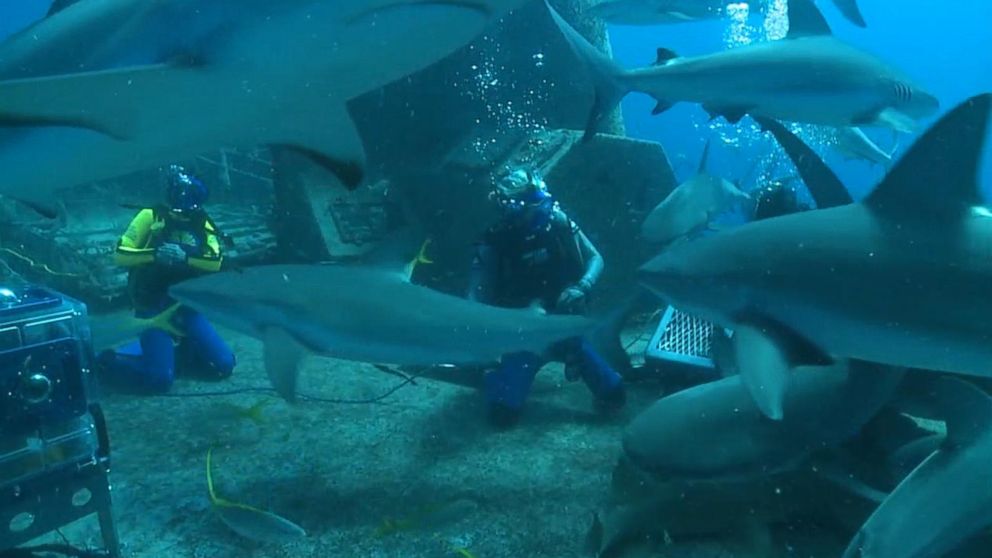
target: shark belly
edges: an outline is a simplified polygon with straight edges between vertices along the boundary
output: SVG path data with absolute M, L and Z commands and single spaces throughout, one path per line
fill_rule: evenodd
M 895 101 L 889 82 L 896 79 L 884 66 L 832 39 L 819 37 L 767 43 L 690 59 L 678 59 L 666 65 L 631 71 L 629 81 L 633 88 L 667 102 L 685 101 L 699 103 L 713 114 L 738 111 L 780 120 L 837 126 L 868 120 Z
M 768 316 L 792 329 L 830 355 L 858 359 L 885 364 L 987 377 L 992 377 L 992 336 L 983 332 L 936 321 L 925 315 L 915 318 L 905 315 L 900 304 L 895 303 L 887 309 L 883 306 L 871 313 L 863 313 L 860 308 L 845 308 L 838 304 L 820 305 L 780 296 L 776 301 L 770 296 L 765 304 L 759 305 Z M 953 311 L 949 306 L 945 311 Z

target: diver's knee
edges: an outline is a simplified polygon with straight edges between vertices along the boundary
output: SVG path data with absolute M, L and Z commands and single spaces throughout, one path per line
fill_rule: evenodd
M 227 379 L 232 375 L 236 364 L 236 357 L 231 351 L 211 363 L 211 368 L 217 380 Z
M 527 398 L 535 376 L 542 363 L 538 356 L 528 353 L 515 353 L 504 356 L 498 368 L 485 375 L 483 385 L 483 391 L 490 409 L 492 418 L 494 412 L 501 416 L 519 412 Z
M 137 379 L 138 386 L 141 390 L 151 394 L 163 394 L 170 391 L 174 383 L 175 378 L 174 367 L 149 367 L 141 377 Z

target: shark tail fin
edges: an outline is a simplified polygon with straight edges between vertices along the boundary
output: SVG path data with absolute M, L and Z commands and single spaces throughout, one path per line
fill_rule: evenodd
M 617 106 L 630 89 L 625 80 L 627 72 L 605 54 L 601 52 L 571 26 L 550 4 L 546 2 L 550 15 L 573 51 L 583 64 L 587 67 L 594 86 L 595 98 L 587 123 L 583 138 L 585 142 L 595 135 L 604 115 Z

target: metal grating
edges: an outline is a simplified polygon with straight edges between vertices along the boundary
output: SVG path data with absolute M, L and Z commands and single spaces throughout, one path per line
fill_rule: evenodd
M 710 341 L 714 326 L 708 322 L 677 310 L 672 307 L 668 307 L 663 315 L 658 327 L 650 342 L 646 351 L 646 358 L 673 362 L 711 369 L 715 368 L 710 353 L 711 346 Z

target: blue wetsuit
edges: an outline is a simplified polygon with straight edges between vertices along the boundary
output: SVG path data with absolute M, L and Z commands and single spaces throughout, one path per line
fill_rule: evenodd
M 524 226 L 511 220 L 502 221 L 487 230 L 482 240 L 477 244 L 469 290 L 469 298 L 484 303 L 506 307 L 527 307 L 536 301 L 551 313 L 576 313 L 584 310 L 584 304 L 562 308 L 559 303 L 562 293 L 569 288 L 588 290 L 597 280 L 602 267 L 602 259 L 574 221 L 555 205 L 547 223 L 537 228 Z M 527 352 L 504 354 L 499 366 L 485 376 L 484 392 L 491 411 L 512 422 L 524 404 L 537 372 L 546 363 L 542 356 Z M 565 358 L 566 374 L 571 378 L 581 377 L 597 399 L 608 406 L 617 406 L 623 403 L 623 387 L 620 375 L 583 339 L 576 339 L 572 349 Z
M 175 301 L 168 296 L 168 287 L 185 279 L 219 270 L 223 259 L 217 233 L 211 221 L 202 210 L 183 213 L 172 212 L 167 207 L 139 211 L 119 241 L 115 255 L 116 263 L 129 268 L 129 290 L 138 318 L 152 318 L 174 305 Z M 230 376 L 235 365 L 235 356 L 229 347 L 201 314 L 187 307 L 180 307 L 172 321 L 173 325 L 184 334 L 177 342 L 171 334 L 162 329 L 152 328 L 141 333 L 138 340 L 114 352 L 104 352 L 99 358 L 103 369 L 101 379 L 114 386 L 131 390 L 158 393 L 169 391 L 178 369 L 206 379 L 220 380 Z M 167 243 L 177 244 L 186 254 L 185 263 L 166 265 L 156 262 L 156 249 Z

